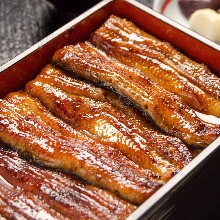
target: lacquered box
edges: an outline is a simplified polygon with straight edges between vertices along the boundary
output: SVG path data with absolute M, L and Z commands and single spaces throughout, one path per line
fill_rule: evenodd
M 56 50 L 66 45 L 87 40 L 90 34 L 99 27 L 112 14 L 125 18 L 135 23 L 137 26 L 160 39 L 168 42 L 180 50 L 186 55 L 198 62 L 203 63 L 209 67 L 216 75 L 220 76 L 220 46 L 212 42 L 145 6 L 133 0 L 104 0 L 78 17 L 56 31 L 24 52 L 7 63 L 0 67 L 1 71 L 0 78 L 0 97 L 4 97 L 9 92 L 24 88 L 24 86 L 28 81 L 32 80 L 49 61 Z M 191 217 L 201 217 L 216 210 L 215 204 L 220 203 L 220 174 L 219 170 L 220 166 L 220 138 L 219 138 L 198 155 L 190 163 L 168 182 L 155 193 L 127 218 L 131 220 L 136 219 L 188 219 Z

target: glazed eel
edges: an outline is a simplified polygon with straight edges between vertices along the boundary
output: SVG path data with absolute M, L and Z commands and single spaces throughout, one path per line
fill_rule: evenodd
M 178 137 L 189 145 L 200 147 L 205 147 L 217 138 L 220 133 L 220 125 L 211 124 L 203 121 L 198 117 L 193 109 L 182 103 L 178 97 L 159 86 L 148 78 L 141 71 L 127 66 L 108 56 L 103 52 L 87 42 L 81 42 L 74 45 L 69 45 L 55 52 L 52 60 L 54 64 L 72 73 L 98 84 L 102 84 L 104 86 L 110 87 L 127 97 L 146 113 L 148 114 L 158 127 L 171 135 Z
M 54 116 L 36 99 L 28 95 L 23 91 L 8 94 L 5 99 L 0 99 L 0 139 L 4 142 L 21 151 L 27 154 L 36 161 L 47 166 L 60 169 L 74 173 L 84 179 L 101 187 L 110 191 L 135 204 L 139 204 L 143 202 L 163 184 L 163 181 L 159 180 L 157 176 L 149 170 L 143 169 L 132 161 L 128 159 L 118 150 L 106 145 L 103 145 L 77 131 L 61 120 Z
M 77 178 L 63 173 L 28 163 L 28 162 L 20 157 L 17 152 L 10 150 L 5 147 L 0 147 L 0 187 L 1 189 L 0 198 L 3 204 L 0 203 L 0 215 L 6 215 L 16 216 L 16 212 L 21 215 L 26 216 L 25 219 L 38 219 L 42 218 L 55 219 L 104 219 L 125 219 L 136 207 L 118 197 L 112 193 L 101 189 Z M 45 207 L 45 213 L 40 209 Z M 31 203 L 33 203 L 34 207 L 31 207 Z M 7 206 L 2 205 L 7 203 Z M 35 215 L 34 211 L 36 211 L 36 216 Z
M 131 22 L 113 15 L 104 23 L 104 24 L 91 35 L 90 41 L 95 45 L 124 64 L 137 68 L 144 72 L 146 76 L 167 90 L 179 96 L 185 104 L 203 113 L 213 115 L 220 118 L 220 79 L 208 70 L 206 66 L 197 63 L 191 60 L 171 46 L 169 43 L 163 42 L 142 31 Z
M 131 122 L 138 116 L 127 116 L 120 110 L 112 106 L 107 100 L 112 101 L 118 97 L 114 97 L 108 91 L 91 85 L 91 84 L 73 78 L 67 75 L 62 71 L 49 65 L 48 64 L 34 80 L 29 82 L 25 88 L 28 93 L 37 98 L 54 114 L 67 122 L 77 130 L 85 131 L 90 134 L 96 141 L 110 145 L 122 151 L 129 158 L 145 169 L 149 169 L 160 176 L 163 180 L 167 180 L 192 160 L 192 156 L 187 147 L 178 139 L 164 135 L 149 126 L 143 131 L 143 127 Z
M 65 218 L 54 210 L 50 208 L 50 206 L 42 201 L 34 195 L 31 193 L 27 191 L 23 191 L 22 189 L 14 187 L 6 181 L 1 178 L 0 179 L 0 220 L 17 219 L 27 220 L 42 219 L 49 219 L 53 220 L 57 219 L 64 220 Z

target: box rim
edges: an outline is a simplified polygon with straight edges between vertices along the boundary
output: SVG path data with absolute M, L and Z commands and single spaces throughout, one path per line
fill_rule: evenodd
M 0 66 L 0 74 L 7 69 L 26 57 L 27 56 L 47 43 L 54 38 L 58 36 L 62 33 L 81 21 L 90 15 L 103 7 L 108 4 L 115 1 L 122 1 L 127 2 L 132 5 L 143 11 L 148 13 L 148 14 L 152 15 L 159 20 L 175 28 L 184 33 L 201 42 L 215 50 L 220 52 L 220 45 L 219 45 L 189 29 L 186 27 L 163 15 L 156 11 L 141 3 L 134 0 L 103 0 L 98 3 L 75 18 L 56 30 L 47 36 L 24 51 L 17 55 L 13 58 Z
M 143 4 L 134 0 L 122 0 L 128 2 L 133 5 L 137 7 L 141 10 L 146 12 L 150 12 L 151 16 L 152 15 L 159 20 L 171 26 L 188 35 L 212 48 L 215 50 L 220 51 L 220 45 L 212 41 L 197 33 L 186 27 L 175 21 L 170 18 L 167 17 Z
M 173 177 L 159 189 L 152 195 L 143 203 L 132 213 L 128 216 L 127 220 L 131 220 L 138 219 L 144 215 L 147 212 L 154 208 L 153 206 L 157 205 L 163 197 L 167 196 L 168 194 L 172 194 L 175 190 L 177 188 L 197 171 L 199 170 L 201 166 L 205 163 L 212 154 L 214 154 L 220 145 L 220 137 L 219 137 L 213 142 L 198 155 L 178 173 Z

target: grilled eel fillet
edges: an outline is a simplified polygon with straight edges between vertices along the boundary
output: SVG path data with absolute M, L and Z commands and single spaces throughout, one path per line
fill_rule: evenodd
M 23 152 L 29 154 L 34 160 L 51 167 L 62 169 L 68 172 L 72 172 L 84 179 L 112 192 L 117 194 L 123 198 L 135 204 L 139 204 L 143 202 L 164 183 L 158 179 L 156 175 L 149 170 L 145 170 L 130 160 L 119 151 L 109 146 L 100 144 L 69 126 L 61 120 L 54 116 L 43 106 L 35 99 L 23 92 L 9 93 L 4 100 L 0 100 L 0 139 L 4 142 Z
M 141 126 L 136 125 L 121 111 L 113 107 L 105 98 L 107 91 L 78 80 L 66 75 L 60 70 L 48 65 L 41 72 L 36 79 L 30 82 L 26 86 L 26 91 L 33 96 L 37 97 L 52 113 L 61 118 L 73 126 L 75 129 L 89 132 L 97 141 L 108 144 L 120 150 L 132 160 L 145 169 L 150 169 L 155 173 L 161 176 L 162 180 L 166 180 L 176 173 L 188 163 L 192 158 L 192 157 L 188 149 L 181 141 L 175 140 L 166 136 L 166 140 L 158 131 L 153 130 L 144 132 Z M 85 91 L 83 96 L 81 90 Z M 99 99 L 97 94 L 101 94 Z
M 12 219 L 23 219 L 21 220 L 28 219 L 28 220 L 35 219 L 49 219 L 53 220 L 57 219 L 64 220 L 65 218 L 54 210 L 51 209 L 48 204 L 46 204 L 30 192 L 26 191 L 23 191 L 22 189 L 14 187 L 2 178 L 0 178 L 0 218 L 1 220 Z
M 127 66 L 108 56 L 103 52 L 93 46 L 89 43 L 84 43 L 82 42 L 75 45 L 69 45 L 55 52 L 52 61 L 58 66 L 96 83 L 103 84 L 104 86 L 111 87 L 130 99 L 132 101 L 151 117 L 155 124 L 163 130 L 171 135 L 176 136 L 188 144 L 199 147 L 205 147 L 217 138 L 220 133 L 220 125 L 216 125 L 204 122 L 197 116 L 193 109 L 182 103 L 178 97 L 159 86 L 144 75 L 141 71 Z
M 125 64 L 139 69 L 145 73 L 149 78 L 167 90 L 176 94 L 189 106 L 203 113 L 220 117 L 220 79 L 213 74 L 203 65 L 201 65 L 191 60 L 176 50 L 169 44 L 158 40 L 143 32 L 131 22 L 127 21 L 116 16 L 112 15 L 102 26 L 91 35 L 90 41 L 95 45 L 120 61 Z
M 43 212 L 39 208 L 44 205 L 48 209 L 48 213 L 56 214 L 57 218 L 58 219 L 125 219 L 136 207 L 118 197 L 112 193 L 108 192 L 74 177 L 57 171 L 53 171 L 42 167 L 32 165 L 18 156 L 18 154 L 10 150 L 6 150 L 6 148 L 0 147 L 0 186 L 1 190 L 0 199 L 6 203 L 7 203 L 7 209 L 23 213 L 27 209 L 22 205 L 27 206 L 32 202 L 37 201 L 41 204 L 35 207 L 30 207 L 30 209 L 36 211 L 36 214 Z M 22 202 L 18 203 L 17 208 L 14 204 L 18 199 L 27 196 L 29 197 L 27 199 L 23 198 Z M 0 205 L 0 215 L 4 215 L 6 207 Z M 30 219 L 40 219 L 35 216 L 30 216 Z M 45 220 L 46 215 L 43 216 Z

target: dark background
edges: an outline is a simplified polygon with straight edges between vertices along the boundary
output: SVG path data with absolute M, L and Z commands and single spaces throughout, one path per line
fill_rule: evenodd
M 60 4 L 64 0 L 56 0 L 60 3 L 59 7 L 45 0 L 0 0 L 0 66 L 16 56 L 30 47 L 51 33 L 95 4 L 99 0 L 88 0 L 89 4 L 85 4 L 83 0 L 78 1 L 74 0 L 68 0 L 74 2 L 73 6 Z M 175 196 L 173 200 L 176 205 L 166 219 L 220 219 L 219 215 L 220 211 L 220 154 L 218 150 L 218 154 L 209 161 L 208 166 L 203 168 L 202 172 L 193 178 L 193 181 L 189 183 L 186 188 Z M 152 7 L 153 0 L 140 0 L 138 1 L 150 7 Z
M 93 5 L 100 1 L 99 0 L 57 0 L 58 6 L 60 7 L 57 7 L 50 2 L 45 0 L 0 0 L 0 65 L 5 63 L 36 43 L 60 27 L 80 14 L 91 7 Z M 139 2 L 143 3 L 151 8 L 153 0 L 139 0 Z M 66 1 L 70 1 L 70 4 L 62 4 Z

